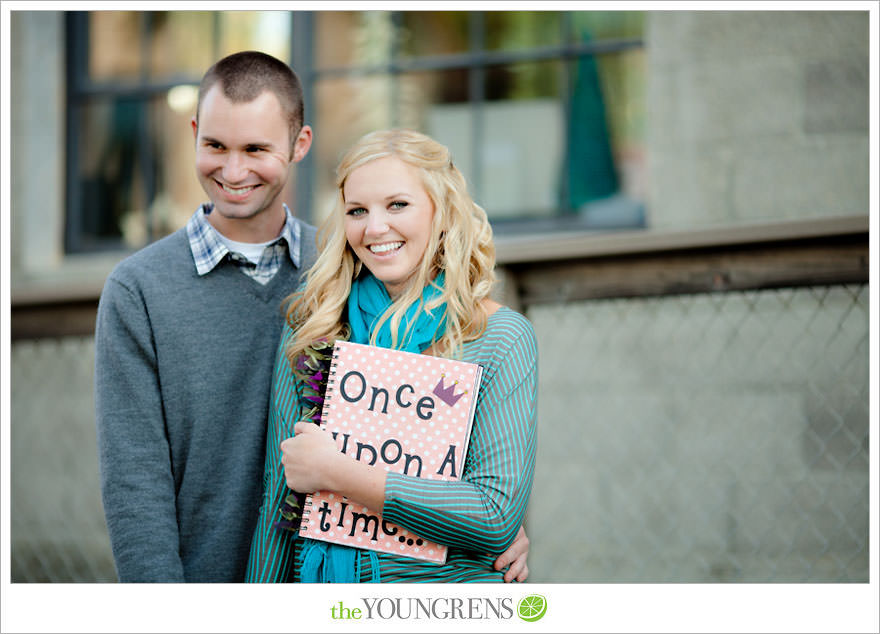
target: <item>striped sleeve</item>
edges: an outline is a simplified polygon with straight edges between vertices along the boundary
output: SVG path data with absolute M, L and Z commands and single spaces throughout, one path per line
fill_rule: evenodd
M 384 517 L 436 542 L 468 550 L 500 554 L 510 546 L 523 520 L 530 493 L 535 461 L 537 405 L 537 345 L 531 324 L 522 316 L 509 310 L 510 315 L 496 321 L 495 325 L 480 341 L 480 349 L 490 351 L 476 412 L 470 445 L 461 481 L 437 481 L 389 473 L 386 480 Z
M 276 356 L 268 424 L 266 455 L 263 479 L 263 496 L 256 528 L 252 540 L 245 581 L 251 583 L 278 583 L 287 581 L 293 559 L 295 534 L 290 531 L 276 528 L 272 525 L 281 518 L 279 509 L 289 490 L 287 486 L 281 461 L 280 442 L 293 435 L 293 427 L 298 409 L 298 397 L 296 391 L 296 380 L 284 354 L 284 349 L 293 332 L 286 326 Z

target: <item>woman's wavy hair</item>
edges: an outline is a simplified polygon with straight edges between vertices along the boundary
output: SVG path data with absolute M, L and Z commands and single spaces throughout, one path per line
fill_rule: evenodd
M 464 177 L 454 165 L 448 148 L 419 132 L 402 128 L 369 133 L 362 137 L 342 158 L 336 172 L 337 198 L 333 211 L 321 225 L 318 232 L 319 257 L 307 274 L 305 286 L 289 297 L 286 320 L 296 334 L 285 353 L 295 370 L 297 360 L 313 342 L 331 342 L 347 336 L 344 314 L 352 283 L 361 273 L 362 263 L 348 244 L 344 229 L 345 200 L 343 190 L 347 179 L 354 170 L 370 162 L 384 157 L 393 156 L 417 168 L 423 185 L 434 206 L 431 234 L 423 260 L 410 285 L 392 303 L 376 326 L 390 320 L 394 348 L 408 333 L 398 333 L 402 317 L 409 306 L 421 301 L 422 289 L 442 271 L 446 273 L 442 294 L 422 307 L 430 312 L 445 302 L 446 332 L 433 344 L 432 352 L 439 356 L 455 357 L 460 355 L 463 343 L 477 339 L 485 331 L 488 315 L 482 301 L 488 297 L 495 281 L 495 252 L 491 228 L 486 213 L 469 195 Z

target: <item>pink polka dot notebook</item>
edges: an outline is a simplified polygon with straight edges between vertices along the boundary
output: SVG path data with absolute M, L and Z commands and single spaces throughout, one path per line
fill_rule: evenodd
M 332 433 L 341 451 L 352 458 L 395 472 L 421 478 L 451 481 L 460 477 L 468 445 L 482 372 L 481 366 L 466 362 L 340 341 L 335 344 L 322 415 L 322 426 Z M 300 535 L 316 539 L 441 563 L 446 561 L 447 547 L 434 543 L 382 518 L 381 514 L 330 491 L 317 491 L 306 497 Z

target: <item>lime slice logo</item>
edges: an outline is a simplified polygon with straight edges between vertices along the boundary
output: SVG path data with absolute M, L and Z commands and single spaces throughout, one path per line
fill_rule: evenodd
M 518 604 L 518 615 L 523 621 L 530 622 L 534 622 L 540 620 L 545 614 L 547 610 L 547 602 L 544 596 L 538 595 L 529 595 L 520 600 Z

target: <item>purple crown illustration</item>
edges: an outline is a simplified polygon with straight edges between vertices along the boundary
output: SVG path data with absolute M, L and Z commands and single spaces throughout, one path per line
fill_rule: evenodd
M 467 390 L 458 394 L 454 394 L 454 389 L 458 382 L 459 381 L 454 381 L 449 387 L 445 387 L 444 378 L 446 374 L 441 374 L 441 377 L 433 391 L 433 393 L 450 407 L 455 405 L 461 397 L 467 393 Z

